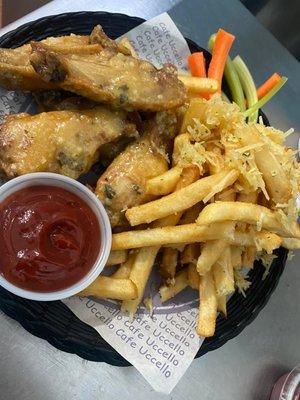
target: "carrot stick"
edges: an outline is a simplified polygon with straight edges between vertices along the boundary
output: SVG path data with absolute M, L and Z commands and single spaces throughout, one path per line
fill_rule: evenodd
M 204 57 L 203 52 L 195 52 L 188 57 L 188 62 L 189 66 L 192 76 L 205 78 L 206 76 L 205 61 Z
M 226 61 L 231 47 L 235 38 L 235 36 L 229 33 L 222 29 L 220 29 L 217 33 L 215 42 L 212 53 L 212 59 L 209 66 L 208 73 L 208 77 L 218 80 L 219 85 L 218 93 L 222 93 L 221 92 L 222 79 Z
M 257 93 L 258 99 L 260 99 L 266 95 L 280 80 L 281 78 L 279 74 L 277 73 L 275 73 L 270 77 L 257 89 Z

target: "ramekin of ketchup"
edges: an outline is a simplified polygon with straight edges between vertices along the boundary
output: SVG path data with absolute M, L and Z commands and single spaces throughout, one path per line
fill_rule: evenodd
M 34 300 L 47 301 L 66 298 L 79 292 L 93 282 L 103 269 L 108 258 L 111 246 L 111 229 L 109 220 L 105 210 L 101 203 L 91 191 L 80 183 L 70 178 L 61 175 L 50 173 L 33 173 L 18 177 L 6 183 L 0 187 L 0 285 L 17 295 Z

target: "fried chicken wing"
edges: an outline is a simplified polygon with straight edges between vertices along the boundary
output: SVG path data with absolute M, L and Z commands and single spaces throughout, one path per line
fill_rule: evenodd
M 148 62 L 119 52 L 118 48 L 106 47 L 98 54 L 89 55 L 73 54 L 60 54 L 51 50 L 45 45 L 41 43 L 32 43 L 33 52 L 30 58 L 31 63 L 35 70 L 45 82 L 54 84 L 65 90 L 73 92 L 98 102 L 105 102 L 129 110 L 141 110 L 156 111 L 169 109 L 183 104 L 186 98 L 186 91 L 184 86 L 178 78 L 175 67 L 168 65 L 159 70 Z
M 129 121 L 125 112 L 111 110 L 105 106 L 99 106 L 93 109 L 82 111 L 56 111 L 34 115 L 20 114 L 8 116 L 0 128 L 0 168 L 10 177 L 32 172 L 46 171 L 59 173 L 74 178 L 89 170 L 97 158 L 102 145 L 115 140 L 123 136 L 137 135 L 135 125 Z
M 112 163 L 98 180 L 95 192 L 104 205 L 108 213 L 112 227 L 127 225 L 124 214 L 127 208 L 147 202 L 155 197 L 145 193 L 145 185 L 147 180 L 163 173 L 168 169 L 167 152 L 170 141 L 174 134 L 176 123 L 176 118 L 173 114 L 159 113 L 156 118 L 147 123 L 144 132 L 138 140 L 128 146 Z
M 31 47 L 29 43 L 20 47 L 13 49 L 0 48 L 0 86 L 2 86 L 9 90 L 17 90 L 15 89 L 35 91 L 36 90 L 43 90 L 55 88 L 55 84 L 43 81 L 39 75 L 34 70 L 30 63 Z M 103 48 L 99 42 L 91 43 L 88 35 L 83 36 L 71 34 L 70 36 L 54 37 L 50 37 L 40 42 L 48 46 L 48 48 L 58 53 L 65 54 L 89 54 L 98 53 Z
M 81 110 L 90 109 L 95 107 L 100 104 L 92 101 L 83 97 L 70 92 L 65 91 L 56 89 L 56 90 L 37 91 L 32 94 L 37 104 L 38 108 L 40 112 L 51 111 L 74 110 Z

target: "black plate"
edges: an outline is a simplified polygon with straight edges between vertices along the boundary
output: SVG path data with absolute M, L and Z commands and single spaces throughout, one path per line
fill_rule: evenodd
M 16 320 L 28 331 L 37 336 L 46 340 L 57 348 L 70 353 L 74 353 L 85 359 L 93 361 L 104 361 L 113 365 L 126 366 L 131 365 L 106 342 L 102 338 L 93 328 L 82 322 L 60 301 L 52 302 L 37 302 L 19 298 L 0 287 L 0 307 L 7 315 Z M 219 347 L 239 334 L 258 314 L 265 305 L 276 287 L 285 265 L 287 254 L 287 250 L 281 248 L 276 253 L 278 257 L 273 263 L 266 279 L 262 280 L 264 269 L 259 263 L 255 263 L 254 269 L 250 271 L 249 277 L 252 284 L 248 290 L 245 298 L 236 292 L 228 301 L 228 319 L 218 317 L 215 336 L 204 341 L 196 357 L 200 356 Z M 119 14 L 113 14 L 101 12 L 78 12 L 46 17 L 26 24 L 4 35 L 0 40 L 0 47 L 17 47 L 33 39 L 40 40 L 48 36 L 55 36 L 66 35 L 71 33 L 88 34 L 95 25 L 101 24 L 108 35 L 112 38 L 116 38 L 142 23 L 142 19 Z M 204 51 L 207 60 L 211 59 L 209 53 L 190 40 L 187 40 L 191 51 Z M 268 122 L 262 113 L 266 123 Z

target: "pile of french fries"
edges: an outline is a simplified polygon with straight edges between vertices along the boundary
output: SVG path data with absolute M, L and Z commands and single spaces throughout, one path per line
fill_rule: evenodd
M 251 269 L 255 260 L 260 258 L 266 267 L 273 261 L 273 251 L 281 246 L 291 249 L 300 248 L 300 230 L 297 221 L 296 197 L 299 190 L 299 168 L 295 158 L 295 152 L 283 145 L 286 134 L 262 124 L 247 124 L 236 105 L 224 102 L 217 95 L 213 99 L 192 98 L 182 115 L 181 129 L 174 141 L 172 164 L 167 172 L 148 181 L 145 190 L 159 198 L 150 202 L 127 210 L 125 215 L 133 229 L 113 235 L 112 250 L 108 264 L 120 264 L 118 270 L 109 277 L 101 276 L 80 295 L 86 296 L 91 295 L 122 300 L 122 309 L 133 316 L 143 299 L 145 287 L 156 260 L 157 254 L 161 253 L 159 270 L 163 283 L 159 290 L 162 302 L 167 301 L 189 286 L 199 292 L 199 312 L 197 328 L 198 335 L 205 337 L 214 336 L 217 315 L 220 311 L 226 318 L 226 300 L 237 288 L 243 293 L 250 285 L 245 276 L 245 268 Z

